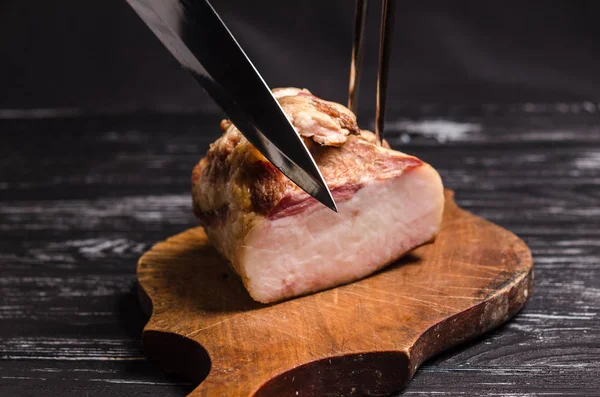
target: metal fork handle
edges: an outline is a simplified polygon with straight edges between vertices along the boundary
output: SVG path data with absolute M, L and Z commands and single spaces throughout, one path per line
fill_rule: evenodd
M 353 37 L 353 45 L 352 50 L 350 71 L 349 92 L 348 107 L 352 112 L 356 113 L 358 108 L 358 97 L 360 82 L 360 77 L 362 68 L 362 64 L 364 44 L 364 30 L 368 9 L 368 0 L 356 0 L 355 9 L 355 19 Z
M 393 29 L 396 5 L 396 0 L 382 0 L 382 12 L 380 34 L 380 40 L 376 94 L 376 105 L 375 132 L 380 143 L 383 142 L 388 79 L 389 73 L 389 66 L 391 54 Z M 358 109 L 358 98 L 364 48 L 364 32 L 368 10 L 368 0 L 356 0 L 355 7 L 355 14 L 349 85 L 349 91 L 348 108 L 356 113 Z
M 383 142 L 387 93 L 389 70 L 389 66 L 391 54 L 394 20 L 396 4 L 396 0 L 383 0 L 382 13 L 379 54 L 379 60 L 376 95 L 376 109 L 375 132 L 380 143 Z

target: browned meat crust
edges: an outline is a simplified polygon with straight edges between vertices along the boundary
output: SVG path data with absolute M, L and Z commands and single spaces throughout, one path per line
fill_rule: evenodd
M 223 136 L 212 144 L 205 158 L 198 163 L 192 172 L 192 184 L 194 211 L 205 226 L 225 217 L 231 211 L 238 211 L 271 218 L 276 218 L 291 215 L 317 203 L 282 174 L 247 141 L 236 127 L 225 119 L 221 124 Z M 309 145 L 311 152 L 336 200 L 348 199 L 369 180 L 389 178 L 422 164 L 419 159 L 376 145 L 373 133 L 358 128 L 354 114 L 344 106 L 319 99 L 305 90 L 291 89 L 273 90 L 287 115 Z

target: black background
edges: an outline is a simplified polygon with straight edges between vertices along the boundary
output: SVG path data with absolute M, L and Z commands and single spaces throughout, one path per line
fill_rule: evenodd
M 398 1 L 389 99 L 393 102 L 465 103 L 493 102 L 543 102 L 593 100 L 600 97 L 600 1 L 545 0 L 459 1 Z M 34 1 L 4 0 L 0 5 L 0 109 L 24 108 L 73 107 L 113 109 L 211 110 L 215 107 L 177 64 L 123 0 L 86 0 Z M 213 4 L 234 32 L 270 86 L 301 86 L 327 99 L 346 101 L 354 0 L 252 1 L 214 0 Z M 373 108 L 380 4 L 371 0 L 361 108 Z
M 190 172 L 219 133 L 216 107 L 172 58 L 123 0 L 0 0 L 0 307 L 0 396 L 184 396 L 196 385 L 169 375 L 145 359 L 139 336 L 147 320 L 137 301 L 135 266 L 140 255 L 157 242 L 198 224 L 191 210 Z M 600 385 L 600 104 L 599 1 L 421 1 L 399 1 L 386 137 L 393 147 L 433 164 L 462 207 L 517 234 L 530 246 L 535 262 L 535 288 L 524 310 L 501 328 L 429 360 L 418 372 L 402 396 L 442 395 L 448 397 L 504 395 L 540 396 L 544 395 L 597 396 Z M 346 101 L 354 0 L 244 1 L 212 0 L 271 86 L 302 86 L 327 99 Z M 374 3 L 371 10 L 363 87 L 361 126 L 372 125 L 379 11 Z

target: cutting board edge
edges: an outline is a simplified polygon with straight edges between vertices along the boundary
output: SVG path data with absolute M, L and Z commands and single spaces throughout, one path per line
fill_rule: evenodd
M 486 296 L 484 300 L 461 312 L 452 315 L 424 331 L 414 343 L 408 353 L 411 364 L 410 373 L 407 383 L 411 380 L 418 368 L 427 360 L 461 344 L 475 339 L 497 328 L 506 323 L 521 311 L 532 295 L 534 282 L 534 263 L 531 251 L 527 245 L 519 236 L 507 229 L 472 213 L 459 206 L 454 200 L 455 192 L 449 189 L 445 189 L 446 201 L 453 210 L 475 220 L 490 224 L 506 233 L 513 240 L 509 247 L 515 254 L 518 262 L 528 264 L 528 271 L 520 273 L 507 282 L 501 289 L 495 290 L 493 294 Z M 457 338 L 449 343 L 443 348 L 432 347 L 428 351 L 425 345 L 433 339 L 430 335 L 442 333 L 444 327 L 448 326 L 454 319 L 458 319 L 461 317 L 469 319 L 480 318 L 480 329 L 473 332 L 462 338 Z M 500 311 L 490 311 L 488 316 L 481 312 L 495 305 L 498 306 Z M 505 308 L 501 301 L 505 297 L 507 302 L 514 302 Z M 517 297 L 511 300 L 508 296 L 513 292 Z M 445 335 L 452 334 L 452 332 L 446 332 Z M 471 313 L 464 317 L 465 312 Z
M 534 270 L 533 266 L 528 272 L 521 274 L 516 284 L 508 286 L 487 300 L 473 306 L 465 311 L 450 316 L 441 322 L 423 332 L 410 350 L 401 349 L 377 352 L 367 351 L 329 357 L 333 359 L 359 355 L 376 355 L 380 356 L 395 355 L 399 353 L 406 355 L 407 361 L 406 375 L 398 377 L 397 391 L 401 390 L 407 386 L 414 376 L 419 367 L 429 359 L 469 341 L 473 340 L 503 325 L 520 312 L 526 304 L 533 289 Z M 180 375 L 196 383 L 200 384 L 210 376 L 210 356 L 200 343 L 182 335 L 153 327 L 152 301 L 142 285 L 138 284 L 138 291 L 141 305 L 146 313 L 150 315 L 148 322 L 143 331 L 143 339 L 144 352 L 149 359 L 157 364 L 168 373 Z M 471 333 L 449 331 L 448 328 L 453 319 L 463 317 L 465 312 L 471 312 L 470 318 L 485 318 L 482 314 L 488 308 L 495 305 L 505 297 L 508 302 L 510 293 L 525 297 L 514 301 L 518 304 L 511 307 L 494 321 L 493 315 L 489 317 L 490 321 Z M 442 333 L 449 335 L 456 333 L 456 340 L 444 344 L 444 347 L 434 347 L 428 350 L 424 347 L 433 340 L 438 339 L 433 336 Z M 287 369 L 261 385 L 249 395 L 254 396 L 272 380 L 303 367 L 313 366 L 326 359 L 319 359 L 291 368 Z M 156 346 L 171 346 L 170 352 L 156 351 Z M 208 362 L 208 367 L 197 364 Z
M 508 238 L 507 248 L 516 252 L 518 261 L 527 263 L 528 271 L 524 271 L 509 280 L 506 284 L 482 301 L 465 310 L 450 316 L 421 333 L 409 350 L 401 349 L 378 352 L 369 351 L 331 356 L 331 358 L 353 356 L 357 354 L 402 353 L 408 357 L 408 367 L 406 376 L 403 376 L 396 390 L 403 389 L 410 381 L 418 368 L 429 358 L 460 344 L 474 339 L 506 322 L 521 310 L 529 298 L 533 285 L 533 260 L 530 251 L 525 242 L 513 233 L 501 227 L 458 207 L 453 199 L 454 195 L 452 191 L 446 191 L 446 198 L 451 208 L 477 223 L 483 222 L 503 231 Z M 138 261 L 138 290 L 142 307 L 150 317 L 144 329 L 142 338 L 146 356 L 151 360 L 157 362 L 165 371 L 182 375 L 191 380 L 200 384 L 190 395 L 205 395 L 212 373 L 210 369 L 211 362 L 209 354 L 200 343 L 175 332 L 171 332 L 163 327 L 158 315 L 153 312 L 153 303 L 152 294 L 147 289 L 150 285 L 144 285 L 144 278 L 140 276 L 140 265 L 145 259 L 146 252 Z M 436 346 L 430 343 L 433 334 L 442 332 L 457 318 L 466 312 L 472 312 L 469 318 L 480 317 L 488 319 L 480 327 L 465 333 L 457 332 L 459 336 L 441 346 L 427 348 L 423 346 Z M 249 396 L 262 396 L 259 392 L 271 381 L 300 368 L 314 364 L 325 359 L 319 358 L 284 370 L 268 379 L 252 391 Z M 499 311 L 493 309 L 493 305 L 502 307 L 502 300 L 510 301 L 510 295 L 518 295 L 518 299 L 513 299 L 515 303 L 501 311 L 502 315 L 491 315 Z M 192 230 L 201 230 L 198 226 L 172 236 L 154 245 L 149 251 L 169 241 L 177 240 L 178 236 L 188 233 Z M 205 371 L 190 371 L 190 368 L 198 368 L 198 365 L 188 365 L 208 358 L 209 366 Z M 155 347 L 160 345 L 179 346 L 167 352 Z M 176 360 L 173 360 L 173 350 L 180 352 Z M 452 333 L 446 331 L 446 336 Z M 489 313 L 485 316 L 486 308 Z M 157 344 L 157 340 L 163 341 Z
M 304 367 L 312 366 L 323 361 L 354 356 L 378 355 L 383 356 L 402 354 L 406 356 L 408 366 L 406 374 L 398 377 L 397 387 L 394 392 L 400 391 L 407 386 L 420 366 L 429 359 L 462 344 L 473 340 L 505 324 L 522 310 L 531 295 L 533 287 L 534 270 L 532 266 L 527 272 L 523 272 L 517 276 L 514 284 L 508 284 L 504 287 L 477 304 L 459 313 L 449 316 L 437 324 L 425 330 L 416 340 L 411 349 L 382 350 L 378 352 L 366 351 L 359 351 L 338 355 L 333 355 L 325 359 L 317 359 L 283 371 L 271 379 L 266 381 L 249 395 L 253 397 L 260 397 L 259 391 L 263 390 L 267 384 L 275 379 Z M 462 328 L 458 330 L 449 328 L 454 319 L 459 319 L 462 324 L 467 326 L 471 318 L 479 318 L 479 328 L 469 333 Z M 454 339 L 441 346 L 430 343 L 437 339 L 436 334 L 452 335 L 456 335 Z M 428 353 L 424 347 L 428 344 L 432 347 Z M 503 301 L 515 303 L 511 305 L 504 305 Z M 510 299 L 510 295 L 517 295 L 516 299 Z
M 411 362 L 411 372 L 409 381 L 421 365 L 433 357 L 467 342 L 472 341 L 507 323 L 523 309 L 528 301 L 533 287 L 534 271 L 532 267 L 528 272 L 524 272 L 517 283 L 507 288 L 464 311 L 450 316 L 441 322 L 429 328 L 422 333 L 409 351 L 409 355 Z M 465 312 L 469 312 L 466 318 L 482 318 L 479 322 L 479 328 L 470 333 L 462 333 L 447 329 L 453 320 L 465 317 Z M 438 334 L 451 335 L 456 334 L 457 336 L 443 347 L 426 349 L 426 345 L 433 346 L 430 342 L 436 339 L 432 336 Z M 490 312 L 490 307 L 496 306 L 502 308 L 504 298 L 510 303 L 509 294 L 526 296 L 515 300 L 516 304 L 510 305 L 505 310 L 497 311 L 495 315 L 484 315 L 486 311 Z M 523 293 L 527 289 L 527 294 Z

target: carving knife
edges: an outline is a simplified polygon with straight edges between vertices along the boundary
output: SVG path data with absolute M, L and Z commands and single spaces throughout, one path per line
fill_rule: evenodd
M 247 139 L 286 176 L 302 189 L 320 202 L 337 212 L 334 200 L 313 158 L 265 82 L 210 3 L 206 0 L 126 0 L 151 30 L 178 61 L 195 79 L 221 108 Z

